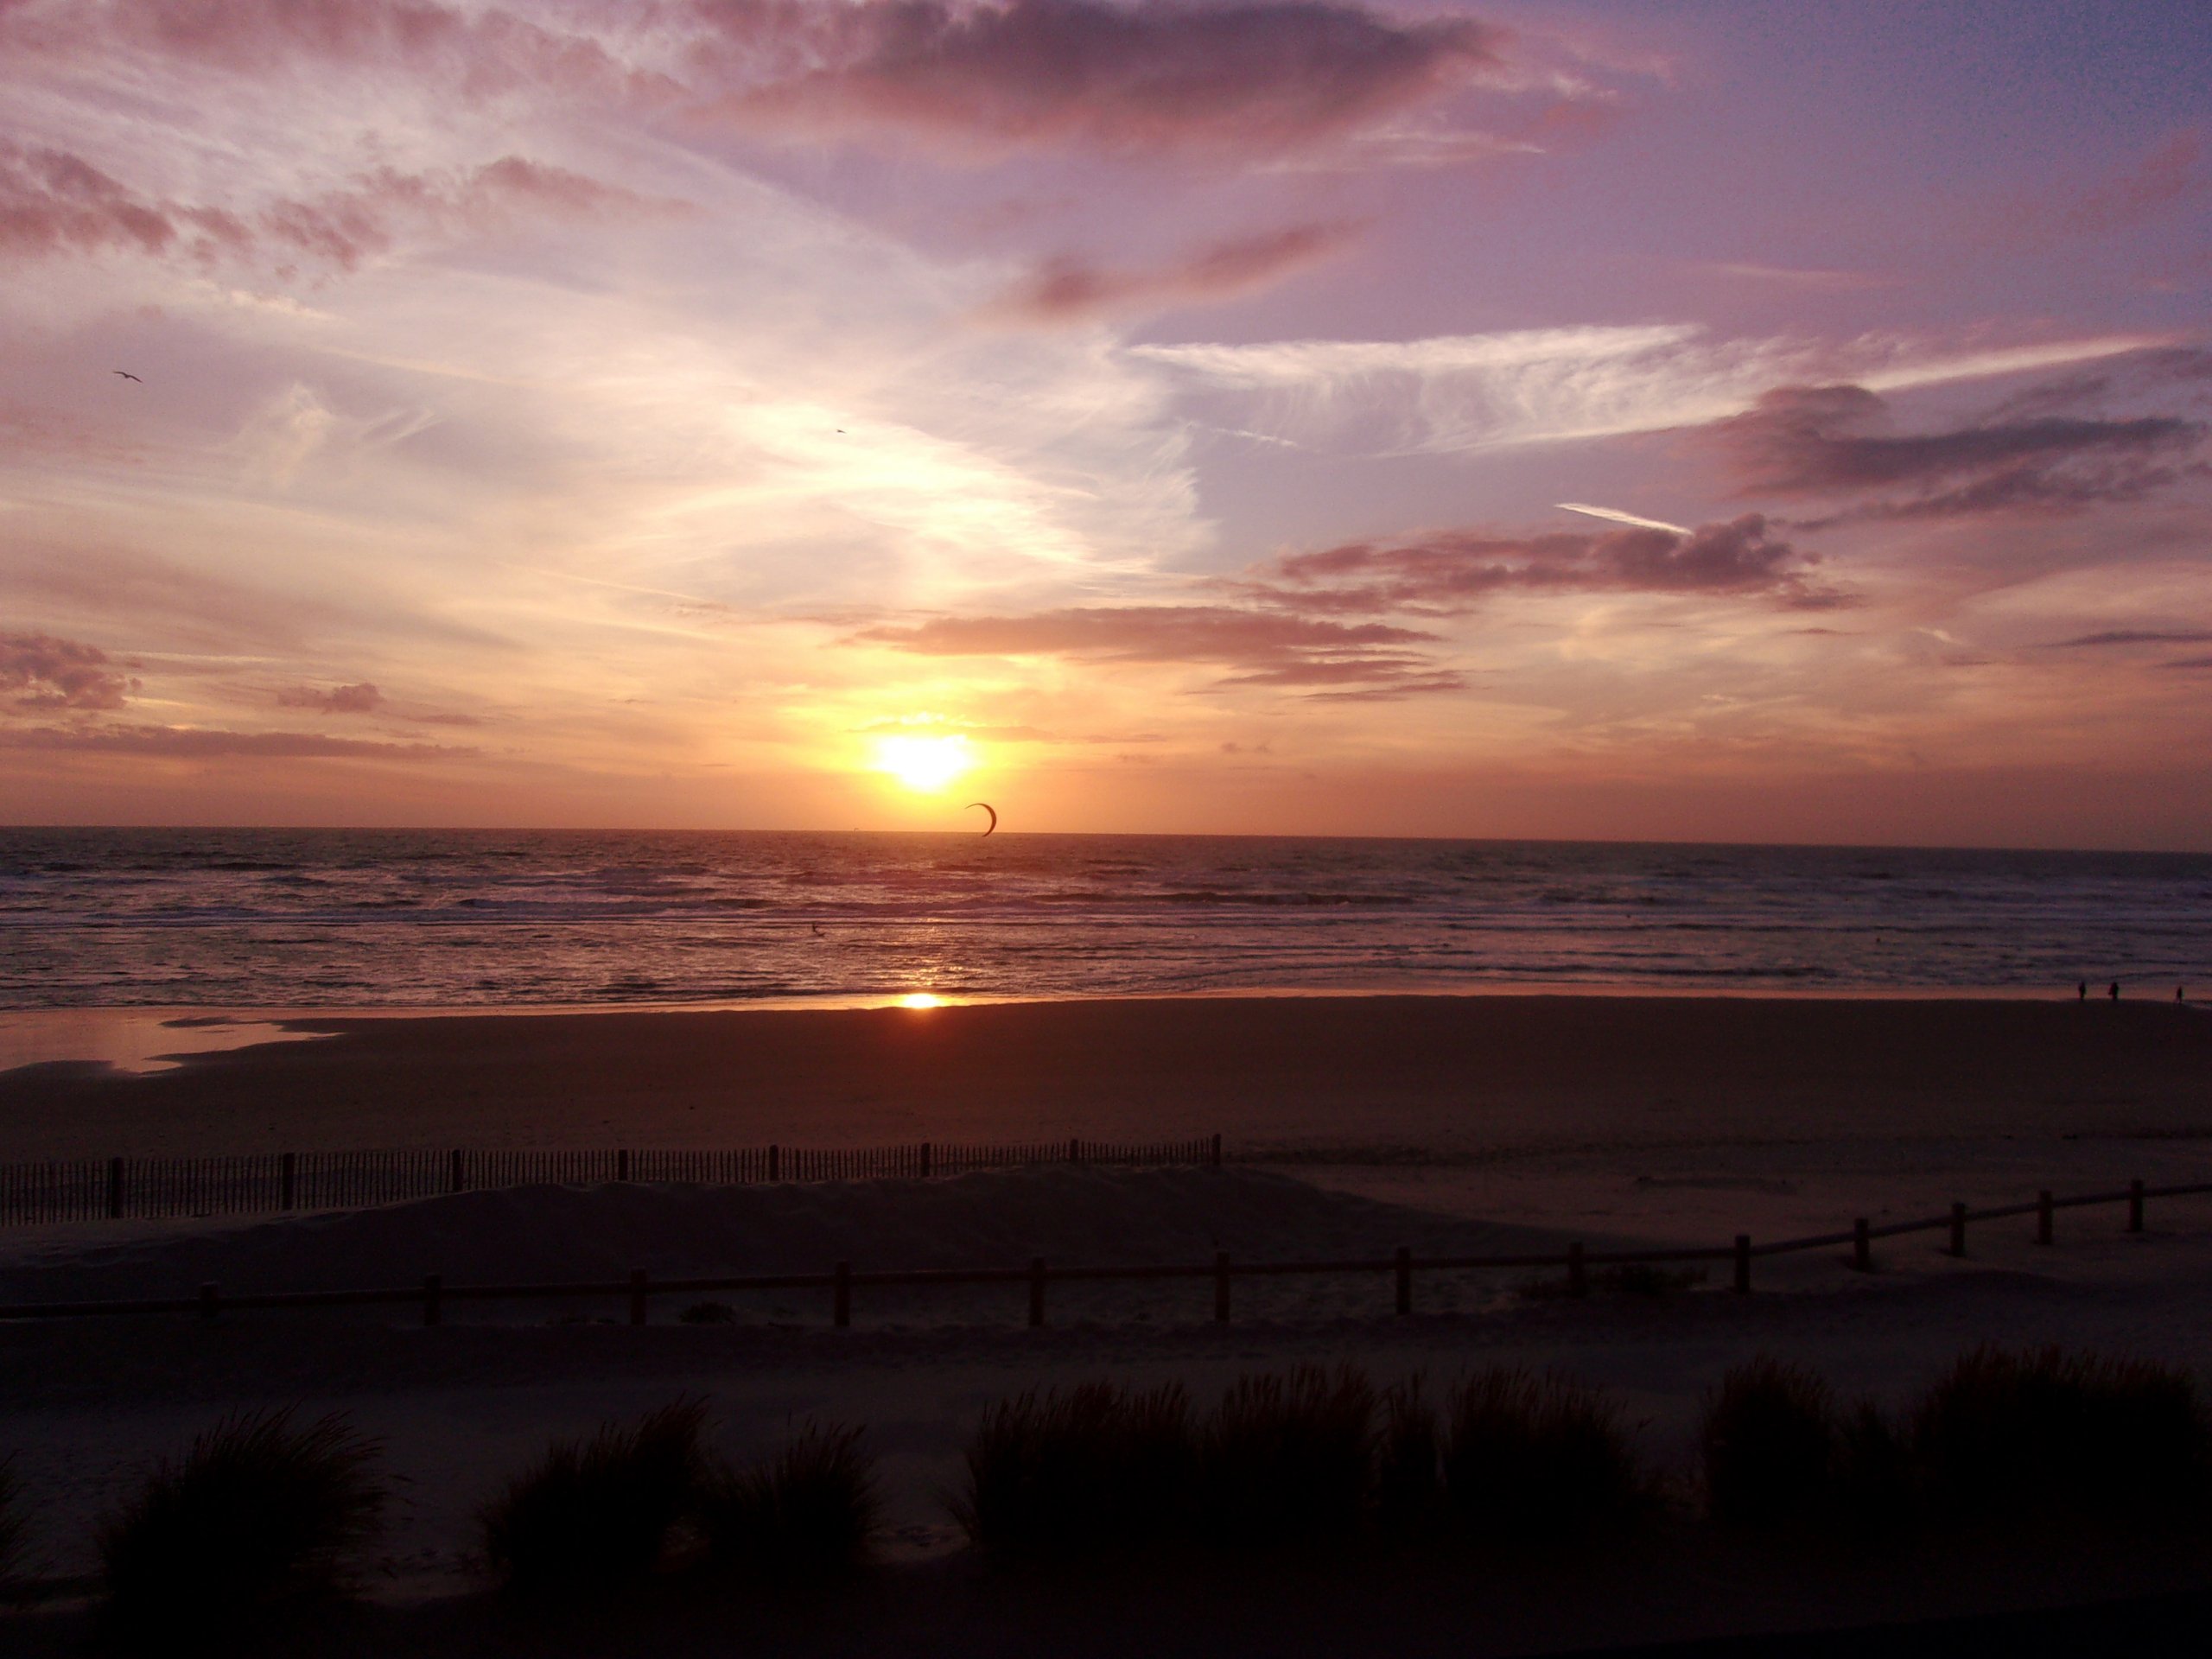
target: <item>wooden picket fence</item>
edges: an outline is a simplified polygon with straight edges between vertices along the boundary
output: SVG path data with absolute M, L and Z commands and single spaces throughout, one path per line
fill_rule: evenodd
M 1388 1280 L 1395 1315 L 1413 1313 L 1416 1273 L 1564 1269 L 1568 1296 L 1586 1296 L 1592 1267 L 1731 1262 L 1736 1294 L 1750 1294 L 1757 1259 L 1851 1246 L 1850 1266 L 1861 1272 L 1875 1271 L 1872 1242 L 1922 1233 L 1947 1232 L 1946 1253 L 1965 1256 L 1969 1226 L 2034 1215 L 2037 1245 L 2054 1245 L 2057 1211 L 2126 1205 L 2127 1233 L 2143 1233 L 2147 1200 L 2212 1195 L 2212 1183 L 2150 1186 L 2139 1179 L 2124 1190 L 2058 1197 L 2046 1189 L 2033 1202 L 1975 1209 L 1957 1202 L 1946 1214 L 1876 1226 L 1859 1217 L 1850 1230 L 1758 1243 L 1741 1234 L 1726 1246 L 1594 1252 L 1578 1242 L 1556 1253 L 1419 1258 L 1406 1246 L 1386 1256 L 1344 1260 L 1241 1262 L 1219 1250 L 1209 1264 L 1052 1267 L 1040 1256 L 1020 1267 L 858 1271 L 843 1260 L 824 1273 L 653 1280 L 641 1268 L 619 1281 L 448 1285 L 442 1274 L 427 1274 L 418 1285 L 327 1291 L 224 1294 L 218 1283 L 202 1283 L 194 1297 L 0 1305 L 0 1320 L 194 1313 L 210 1320 L 224 1311 L 415 1304 L 425 1325 L 439 1325 L 447 1303 L 626 1299 L 630 1325 L 645 1325 L 652 1298 L 741 1292 L 811 1290 L 830 1292 L 832 1326 L 849 1326 L 855 1287 L 1027 1287 L 1028 1325 L 1045 1325 L 1051 1283 L 1211 1281 L 1214 1321 L 1230 1322 L 1235 1280 L 1345 1275 Z M 1208 1141 L 1161 1144 L 1205 1149 L 1208 1163 L 1219 1163 L 1218 1136 Z M 1092 1142 L 1054 1146 L 1061 1156 L 1090 1150 Z
M 868 1148 L 758 1147 L 728 1150 L 404 1150 L 250 1154 L 195 1159 L 80 1160 L 0 1165 L 0 1225 L 356 1209 L 482 1189 L 626 1181 L 741 1185 L 944 1177 L 975 1171 L 1070 1163 L 1115 1166 L 1219 1166 L 1221 1136 L 1132 1143 L 1086 1141 L 985 1144 L 917 1143 Z

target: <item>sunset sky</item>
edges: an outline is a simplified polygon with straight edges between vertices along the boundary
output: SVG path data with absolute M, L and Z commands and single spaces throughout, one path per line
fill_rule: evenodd
M 973 828 L 981 796 L 1006 828 L 2212 848 L 2212 9 L 2199 0 L 2084 3 L 1107 3 L 1105 0 L 0 1 L 0 822 Z

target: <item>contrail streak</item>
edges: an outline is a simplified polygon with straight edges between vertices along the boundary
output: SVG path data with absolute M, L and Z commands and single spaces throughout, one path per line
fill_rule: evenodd
M 1690 528 L 1602 506 L 1574 503 L 1554 504 L 1560 509 L 1633 526 L 1654 529 L 1687 536 L 1694 533 Z

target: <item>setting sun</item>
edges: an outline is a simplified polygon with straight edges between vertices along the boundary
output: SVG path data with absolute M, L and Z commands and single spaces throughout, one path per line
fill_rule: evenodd
M 878 741 L 876 768 L 891 775 L 913 790 L 934 792 L 970 769 L 976 759 L 967 738 L 957 734 L 937 736 L 887 736 Z

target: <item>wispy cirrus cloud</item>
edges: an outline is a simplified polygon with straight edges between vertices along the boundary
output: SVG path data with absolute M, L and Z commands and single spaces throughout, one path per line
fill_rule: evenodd
M 2107 335 L 1961 351 L 1934 341 L 1874 335 L 1832 344 L 1785 337 L 1714 338 L 1698 324 L 1656 324 L 1550 328 L 1388 340 L 1297 340 L 1250 344 L 1137 345 L 1128 355 L 1167 369 L 1198 407 L 1228 411 L 1224 425 L 1296 444 L 1387 455 L 1439 454 L 1611 437 L 1707 424 L 1751 410 L 1773 387 L 1848 377 L 1866 389 L 1898 391 L 2145 353 L 2168 342 L 2145 335 Z
M 1111 266 L 1066 255 L 1047 261 L 989 308 L 991 315 L 1023 321 L 1056 323 L 1086 320 L 1107 315 L 1226 300 L 1257 291 L 1344 251 L 1357 238 L 1359 226 L 1344 221 L 1303 224 L 1209 241 L 1165 264 L 1147 267 Z
M 2207 437 L 2204 423 L 2171 415 L 2116 418 L 2052 414 L 1983 422 L 1933 432 L 1896 434 L 1885 430 L 1892 417 L 1888 402 L 1861 385 L 1783 387 L 1765 394 L 1752 410 L 1713 426 L 1709 437 L 1734 467 L 1745 494 L 1790 497 L 1859 494 L 1870 497 L 1813 523 L 1824 524 L 1878 518 L 1945 518 L 1999 511 L 2072 511 L 2099 503 L 2133 500 L 2203 467 L 2188 460 Z

